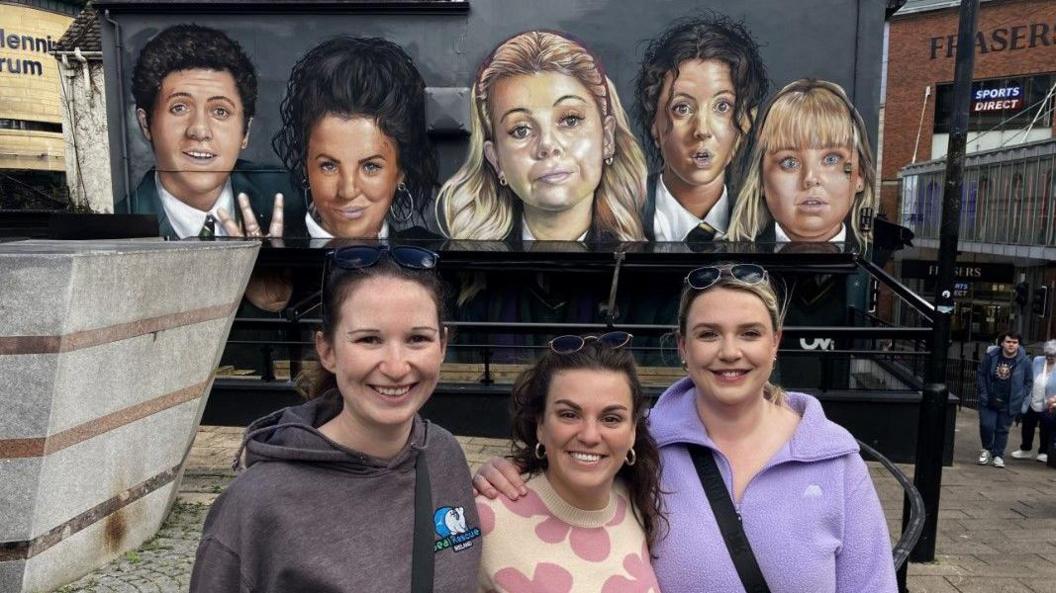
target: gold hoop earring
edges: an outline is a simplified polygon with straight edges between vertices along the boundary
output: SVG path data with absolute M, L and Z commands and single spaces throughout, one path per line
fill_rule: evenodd
M 546 458 L 545 449 L 541 443 L 537 442 L 534 449 L 534 454 L 535 458 L 541 460 Z
M 498 179 L 500 186 L 507 187 L 508 183 L 503 173 L 498 174 Z
M 679 362 L 683 371 L 688 371 L 688 365 L 687 363 L 684 359 Z
M 636 452 L 633 447 L 629 451 L 625 460 L 626 465 L 630 467 L 635 465 L 637 459 Z
M 610 156 L 604 159 L 604 161 L 607 166 L 611 166 L 612 165 L 614 161 L 614 157 L 610 155 Z

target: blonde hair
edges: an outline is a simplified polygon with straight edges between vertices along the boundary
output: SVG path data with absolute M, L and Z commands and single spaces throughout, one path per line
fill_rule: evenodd
M 858 174 L 863 183 L 863 190 L 856 193 L 851 205 L 849 227 L 864 252 L 868 248 L 872 237 L 860 229 L 855 216 L 864 210 L 875 211 L 877 199 L 875 165 L 863 118 L 851 103 L 841 86 L 831 82 L 811 79 L 800 79 L 789 84 L 776 94 L 763 114 L 746 176 L 738 196 L 727 238 L 734 241 L 750 241 L 756 239 L 763 229 L 774 220 L 765 202 L 762 168 L 762 161 L 768 153 L 791 148 L 849 147 L 858 153 Z
M 767 310 L 775 336 L 782 331 L 785 316 L 788 304 L 778 297 L 770 279 L 758 283 L 750 284 L 738 279 L 727 273 L 722 273 L 717 281 L 706 289 L 698 290 L 685 283 L 681 292 L 678 310 L 677 329 L 679 335 L 685 340 L 690 307 L 695 300 L 704 293 L 720 288 L 742 291 L 756 296 Z M 787 406 L 788 399 L 787 393 L 779 386 L 768 381 L 763 386 L 764 398 L 776 405 Z M 723 267 L 729 265 L 720 263 L 716 267 Z
M 554 32 L 530 31 L 516 35 L 498 46 L 481 66 L 472 90 L 471 127 L 469 149 L 464 164 L 441 188 L 435 204 L 437 219 L 446 236 L 455 239 L 501 240 L 509 234 L 514 224 L 516 194 L 509 187 L 500 185 L 495 170 L 485 161 L 484 142 L 495 138 L 488 107 L 489 91 L 500 78 L 543 72 L 554 72 L 574 77 L 592 93 L 603 118 L 611 114 L 616 120 L 614 162 L 603 167 L 602 177 L 594 195 L 593 228 L 622 241 L 640 241 L 645 239 L 639 213 L 644 203 L 647 171 L 644 154 L 630 128 L 627 117 L 611 81 L 605 76 L 602 66 L 584 46 Z

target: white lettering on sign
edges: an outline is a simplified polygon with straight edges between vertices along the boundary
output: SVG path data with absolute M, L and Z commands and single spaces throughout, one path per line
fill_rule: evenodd
M 974 103 L 972 111 L 977 112 L 999 111 L 1019 109 L 1022 103 L 1022 99 L 1006 99 L 1008 100 L 988 101 L 978 101 Z
M 811 339 L 801 338 L 799 341 L 801 350 L 834 350 L 836 346 L 832 338 L 819 338 Z
M 974 92 L 974 101 L 980 101 L 990 99 L 1000 99 L 1021 97 L 1022 92 L 1021 87 L 1017 86 L 1008 87 L 987 89 L 979 89 Z

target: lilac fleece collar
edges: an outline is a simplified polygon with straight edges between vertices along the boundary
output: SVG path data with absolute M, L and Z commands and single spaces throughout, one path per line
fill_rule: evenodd
M 858 452 L 859 448 L 856 441 L 847 430 L 827 420 L 820 402 L 813 396 L 797 392 L 787 392 L 789 405 L 802 418 L 788 444 L 778 455 L 793 461 L 809 462 L 832 458 Z M 652 409 L 649 418 L 650 431 L 660 447 L 681 443 L 701 445 L 716 449 L 697 413 L 695 402 L 696 388 L 688 376 L 670 386 L 660 397 Z

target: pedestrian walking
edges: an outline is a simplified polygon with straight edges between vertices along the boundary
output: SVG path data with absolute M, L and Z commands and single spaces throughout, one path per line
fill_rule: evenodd
M 1018 459 L 1028 459 L 1033 458 L 1044 464 L 1048 459 L 1048 450 L 1052 443 L 1053 427 L 1056 421 L 1050 408 L 1056 401 L 1056 375 L 1053 371 L 1056 366 L 1056 340 L 1048 340 L 1043 347 L 1043 356 L 1034 357 L 1032 368 L 1033 374 L 1033 385 L 1030 398 L 1025 398 L 1022 408 L 1022 439 L 1020 448 L 1012 453 L 1012 457 Z M 1034 434 L 1036 428 L 1040 428 L 1038 451 L 1036 457 L 1032 452 Z
M 1006 331 L 1000 335 L 998 348 L 988 351 L 977 370 L 977 387 L 979 402 L 980 433 L 982 449 L 978 458 L 978 464 L 985 465 L 992 463 L 994 467 L 1005 468 L 1003 457 L 1013 416 L 1019 413 L 1025 399 L 1030 396 L 1033 384 L 1034 376 L 1027 357 L 1020 345 L 1021 335 L 1012 331 Z

